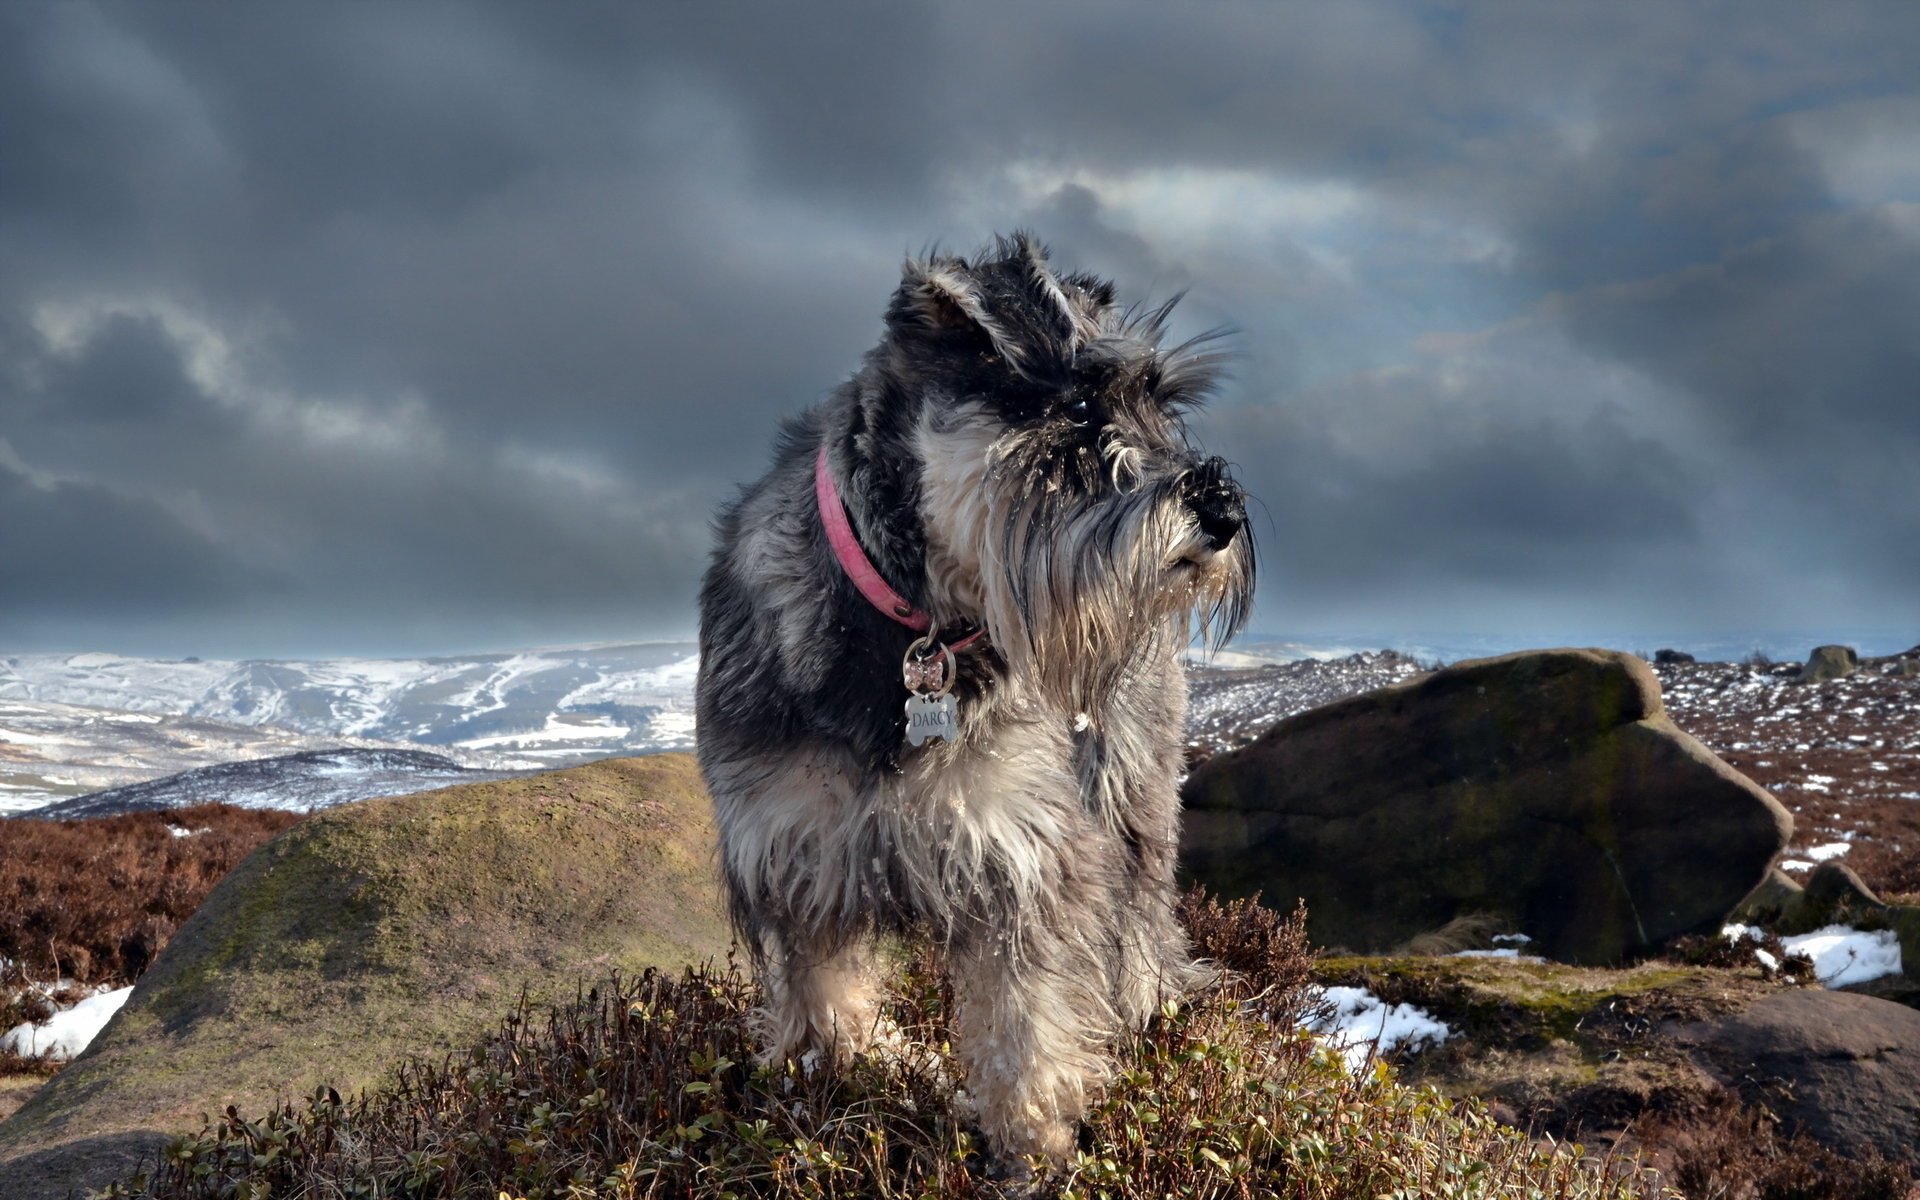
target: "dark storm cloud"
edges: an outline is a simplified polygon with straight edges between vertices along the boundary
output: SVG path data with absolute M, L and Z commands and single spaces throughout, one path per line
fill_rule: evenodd
M 227 611 L 272 593 L 274 579 L 232 556 L 173 515 L 138 497 L 130 497 L 95 484 L 33 478 L 7 457 L 5 443 L 0 443 L 0 540 L 0 602 L 14 619 L 39 623 L 61 615 L 126 617 L 156 611 L 199 615 Z
M 1265 629 L 1511 626 L 1909 622 L 1920 533 L 1911 326 L 1920 242 L 1913 111 L 1920 10 L 1894 5 L 1700 7 L 1062 4 L 1041 6 L 13 5 L 0 15 L 0 427 L 6 446 L 1 643 L 111 638 L 128 570 L 153 581 L 132 650 L 391 650 L 685 632 L 712 503 L 760 465 L 774 423 L 843 379 L 873 337 L 902 252 L 1029 223 L 1068 261 L 1113 275 L 1132 299 L 1191 288 L 1178 331 L 1236 327 L 1234 381 L 1198 431 L 1239 463 L 1270 515 Z M 83 567 L 72 546 L 115 548 Z

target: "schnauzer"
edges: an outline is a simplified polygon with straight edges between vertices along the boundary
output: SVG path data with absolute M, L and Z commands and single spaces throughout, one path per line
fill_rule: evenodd
M 1179 657 L 1197 631 L 1221 643 L 1244 623 L 1255 577 L 1243 497 L 1222 460 L 1199 454 L 1183 419 L 1210 391 L 1220 358 L 1201 339 L 1163 347 L 1170 308 L 1116 308 L 1112 283 L 1086 274 L 1055 274 L 1041 245 L 1019 233 L 971 259 L 945 254 L 909 263 L 886 312 L 884 336 L 854 376 L 823 403 L 784 425 L 771 469 L 723 509 L 701 599 L 698 754 L 715 803 L 732 916 L 765 987 L 765 1051 L 772 1062 L 811 1051 L 842 1058 L 866 1048 L 879 1020 L 866 949 L 876 934 L 925 929 L 942 944 L 956 992 L 955 1047 L 996 1163 L 1068 1156 L 1091 1095 L 1109 1074 L 1108 1043 L 1203 976 L 1173 910 L 1185 681 Z

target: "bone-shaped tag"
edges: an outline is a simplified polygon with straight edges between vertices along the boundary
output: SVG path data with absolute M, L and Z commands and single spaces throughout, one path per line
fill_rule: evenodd
M 943 738 L 950 742 L 958 741 L 958 701 L 950 694 L 933 696 L 912 695 L 905 703 L 907 726 L 907 739 L 910 745 L 917 747 L 932 739 Z

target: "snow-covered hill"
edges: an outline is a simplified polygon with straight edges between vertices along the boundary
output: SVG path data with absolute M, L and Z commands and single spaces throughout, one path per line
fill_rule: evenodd
M 306 734 L 270 727 L 252 727 L 155 712 L 134 712 L 51 702 L 0 699 L 0 815 L 36 809 L 54 802 L 156 778 L 214 763 L 281 756 L 307 750 L 380 745 L 363 739 Z M 482 754 L 460 753 L 460 757 L 472 765 L 497 765 Z
M 216 764 L 52 804 L 33 815 L 63 819 L 181 808 L 199 804 L 224 803 L 250 808 L 310 811 L 362 799 L 403 794 L 496 778 L 513 773 L 468 768 L 444 756 L 417 750 L 342 748 Z
M 276 727 L 307 735 L 460 748 L 514 760 L 512 766 L 554 765 L 607 754 L 686 747 L 692 742 L 692 692 L 697 662 L 692 642 L 605 645 L 440 658 L 216 661 L 143 659 L 103 654 L 21 655 L 0 658 L 0 699 L 91 706 L 127 712 L 187 717 L 240 727 Z

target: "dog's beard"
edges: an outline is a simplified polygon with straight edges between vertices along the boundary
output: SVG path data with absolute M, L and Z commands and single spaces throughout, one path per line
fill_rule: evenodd
M 1241 628 L 1250 607 L 1255 566 L 1249 540 L 1241 536 L 1219 552 L 1208 549 L 1180 493 L 1179 478 L 1137 479 L 1082 497 L 1042 486 L 1023 486 L 1008 473 L 990 470 L 980 561 L 985 616 L 995 642 L 1011 669 L 1082 711 L 1090 711 L 1133 670 L 1157 664 L 1198 635 L 1216 649 Z

